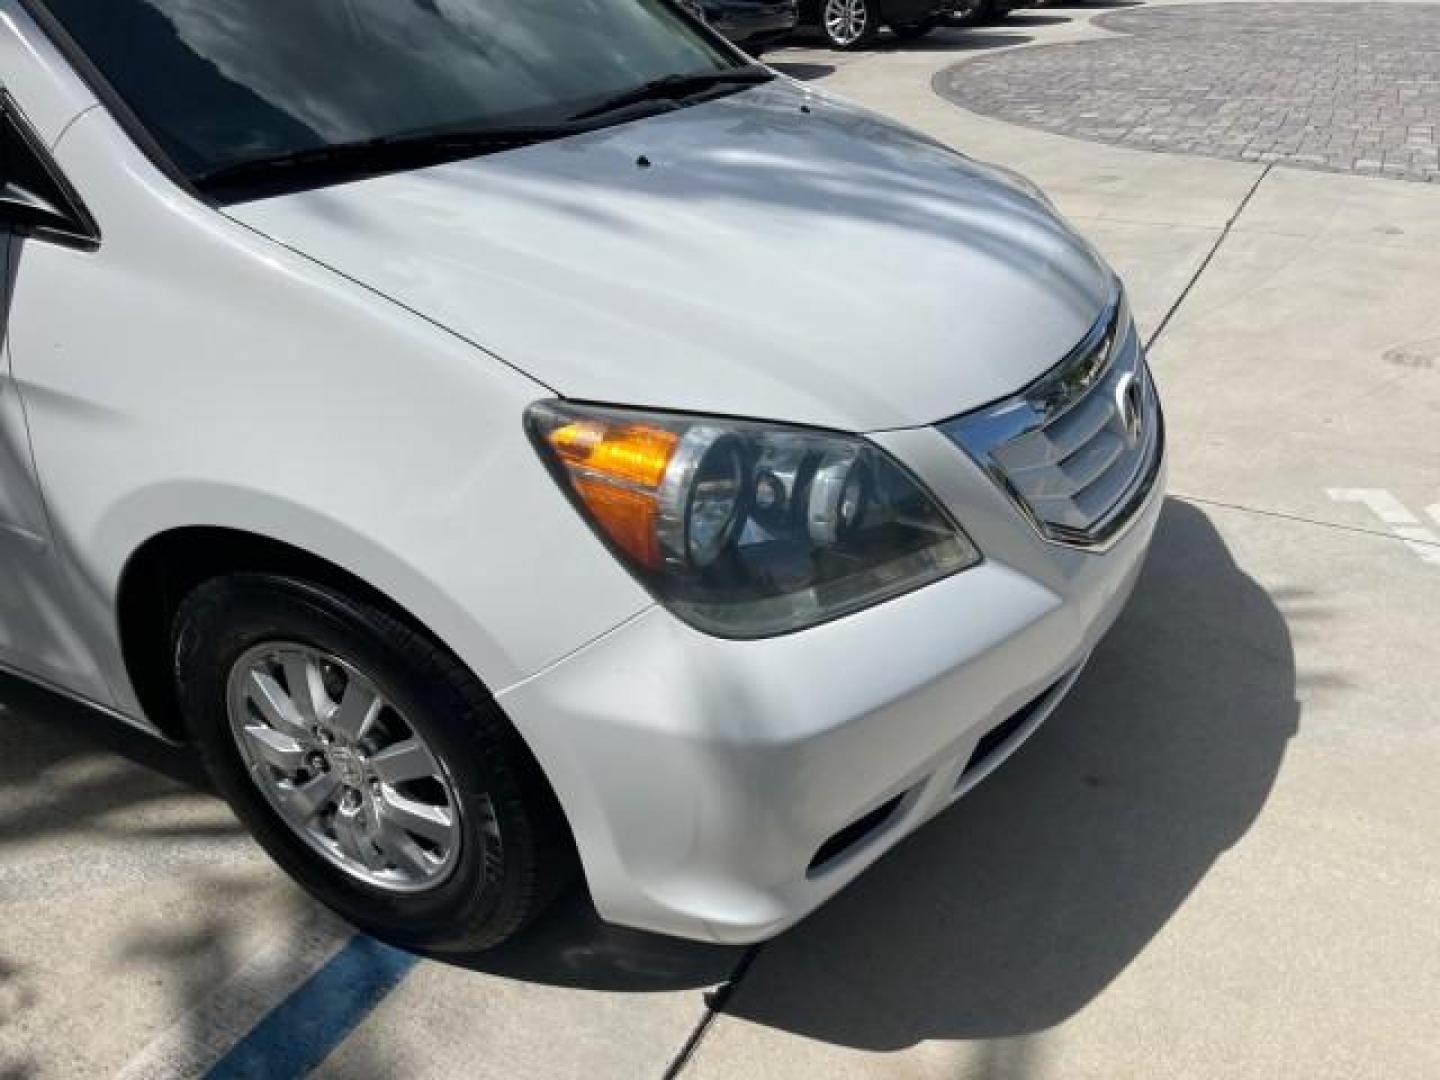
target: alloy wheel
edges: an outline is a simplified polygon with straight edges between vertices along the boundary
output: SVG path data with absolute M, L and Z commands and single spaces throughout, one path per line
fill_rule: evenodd
M 834 44 L 843 47 L 851 46 L 862 40 L 870 30 L 870 12 L 867 0 L 826 0 L 822 15 L 824 27 L 827 35 Z
M 442 884 L 456 865 L 461 847 L 460 804 L 447 772 L 424 738 L 371 678 L 341 658 L 308 646 L 291 643 L 270 643 L 250 649 L 234 663 L 228 681 L 227 705 L 232 734 L 249 776 L 288 827 L 334 866 L 372 887 L 399 893 L 419 893 Z M 487 814 L 486 828 L 495 831 L 493 814 Z

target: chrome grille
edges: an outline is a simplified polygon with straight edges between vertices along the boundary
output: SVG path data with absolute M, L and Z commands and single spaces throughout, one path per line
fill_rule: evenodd
M 1117 297 L 1079 346 L 1057 366 L 1017 396 L 940 424 L 941 431 L 979 462 L 1049 541 L 1085 547 L 1103 545 L 1123 528 L 1153 486 L 1163 449 L 1163 416 L 1130 313 L 1122 297 Z

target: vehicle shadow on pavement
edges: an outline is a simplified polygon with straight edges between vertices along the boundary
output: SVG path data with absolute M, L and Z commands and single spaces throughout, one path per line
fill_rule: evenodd
M 834 73 L 837 68 L 833 65 L 820 63 L 777 60 L 767 65 L 785 75 L 801 81 L 811 81 L 823 78 Z
M 98 1005 L 103 1011 L 118 982 L 136 970 L 124 955 L 131 919 L 138 917 L 158 933 L 172 921 L 173 913 L 125 902 L 184 873 L 193 882 L 199 872 L 249 848 L 239 825 L 209 792 L 203 772 L 191 754 L 133 731 L 116 721 L 12 677 L 0 673 L 0 915 L 8 929 L 0 934 L 0 1080 L 65 1073 L 49 1046 L 54 1026 L 69 1025 L 60 1039 L 86 1029 Z M 197 942 L 191 954 L 165 957 L 169 971 L 195 995 L 203 985 L 188 975 L 205 952 Z M 78 1002 L 66 994 L 78 972 L 88 968 L 105 989 Z M 81 1061 L 93 1047 L 84 1042 L 65 1051 Z M 200 998 L 179 996 L 175 1002 L 177 1016 Z M 111 927 L 116 941 L 106 942 L 95 927 Z M 216 895 L 235 898 L 233 881 Z
M 911 51 L 922 52 L 957 52 L 978 51 L 1025 44 L 1033 40 L 1033 36 L 1017 31 L 1023 28 L 1017 20 L 1015 31 L 986 28 L 942 27 L 919 39 L 906 40 L 887 33 L 856 49 L 848 55 L 863 56 L 870 53 Z M 829 47 L 819 31 L 801 30 L 770 48 L 775 51 L 788 47 L 823 50 Z M 784 71 L 783 53 L 776 61 L 770 60 L 768 50 L 764 61 L 770 66 Z
M 1063 11 L 1070 10 L 1084 12 L 1090 10 L 1106 10 L 1144 6 L 1147 0 L 1051 0 L 1038 10 L 1051 11 Z M 1023 14 L 1025 10 L 1036 10 L 1034 9 L 1024 9 L 1014 14 Z
M 1004 25 L 1014 30 L 1023 30 L 1043 26 L 1057 25 L 1072 22 L 1073 16 L 1041 13 L 1030 9 L 1022 9 L 1012 13 Z
M 731 979 L 750 950 L 744 947 L 701 944 L 602 923 L 584 889 L 579 887 L 561 900 L 520 937 L 496 949 L 469 958 L 450 955 L 434 957 L 437 961 L 505 978 L 541 984 L 611 992 L 653 993 L 719 986 Z
M 726 1007 L 726 1013 L 814 1039 L 870 1050 L 893 1050 L 931 1039 L 997 1038 L 1035 1033 L 1067 1019 L 1096 997 L 1158 933 L 1217 859 L 1244 835 L 1268 797 L 1299 716 L 1291 628 L 1271 597 L 1236 565 L 1218 533 L 1199 509 L 1173 499 L 1166 505 L 1151 558 L 1130 605 L 1068 700 L 1027 745 L 987 783 L 905 843 L 814 916 L 764 949 Z M 1292 595 L 1285 598 L 1290 623 L 1317 616 Z
M 101 830 L 121 811 L 210 788 L 199 762 L 190 752 L 133 731 L 117 721 L 12 676 L 0 672 L 0 857 L 7 842 L 32 841 L 51 833 Z

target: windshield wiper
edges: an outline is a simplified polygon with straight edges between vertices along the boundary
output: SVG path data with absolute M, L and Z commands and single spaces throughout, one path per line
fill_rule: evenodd
M 574 115 L 571 120 L 585 120 L 627 110 L 637 105 L 655 101 L 679 101 L 719 87 L 734 85 L 753 85 L 767 82 L 775 78 L 775 73 L 762 65 L 752 64 L 707 72 L 666 75 L 615 95 Z
M 775 73 L 761 65 L 747 65 L 710 72 L 668 75 L 617 94 L 558 123 L 412 133 L 313 147 L 226 164 L 191 178 L 200 191 L 244 197 L 317 184 L 415 168 L 526 146 L 593 130 L 651 101 L 680 101 L 719 87 L 765 83 L 776 77 Z
M 284 186 L 312 179 L 330 179 L 392 172 L 526 146 L 590 130 L 594 125 L 566 121 L 553 124 L 432 132 L 391 136 L 308 148 L 224 165 L 192 178 L 197 188 L 209 192 L 228 189 L 266 188 L 271 185 Z

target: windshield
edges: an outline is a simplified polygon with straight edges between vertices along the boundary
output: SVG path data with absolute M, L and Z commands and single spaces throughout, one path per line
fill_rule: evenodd
M 714 73 L 737 67 L 737 59 L 686 22 L 666 0 L 67 0 L 45 0 L 45 6 L 81 48 L 180 171 L 195 180 L 235 166 L 335 146 L 438 130 L 474 130 L 561 123 L 599 102 L 666 76 Z

